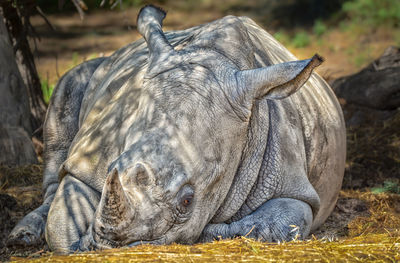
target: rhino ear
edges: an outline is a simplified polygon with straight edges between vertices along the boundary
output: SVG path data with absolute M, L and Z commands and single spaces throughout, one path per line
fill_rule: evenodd
M 117 169 L 113 169 L 107 178 L 104 186 L 101 200 L 98 208 L 97 215 L 102 219 L 100 220 L 111 225 L 115 225 L 131 216 L 133 209 L 130 204 L 129 200 L 124 191 L 119 178 Z
M 311 59 L 289 62 L 283 63 L 261 68 L 248 70 L 238 71 L 236 74 L 236 78 L 243 89 L 242 91 L 247 102 L 251 101 L 251 105 L 254 99 L 265 97 L 269 99 L 282 99 L 288 97 L 302 87 L 309 78 L 314 68 L 318 66 L 323 62 L 323 58 L 316 54 Z
M 164 57 L 166 57 L 161 55 L 173 53 L 174 51 L 173 47 L 169 43 L 162 30 L 162 22 L 166 15 L 166 12 L 160 8 L 156 7 L 152 5 L 147 5 L 141 9 L 138 15 L 137 20 L 137 27 L 139 32 L 144 38 L 148 46 L 149 50 L 149 59 L 150 63 L 156 63 Z

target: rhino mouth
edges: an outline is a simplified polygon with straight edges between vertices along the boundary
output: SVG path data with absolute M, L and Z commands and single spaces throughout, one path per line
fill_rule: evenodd
M 93 245 L 97 248 L 103 249 L 112 248 L 116 248 L 121 246 L 120 242 L 113 240 L 108 238 L 104 235 L 99 234 L 98 232 L 93 229 L 92 232 L 92 239 Z
M 142 240 L 131 242 L 131 243 L 126 246 L 128 247 L 132 247 L 140 245 L 148 244 L 157 245 L 161 245 L 166 244 L 166 237 L 162 237 L 162 238 L 150 240 Z
M 127 241 L 122 239 L 118 240 L 114 240 L 109 238 L 105 235 L 102 235 L 93 229 L 92 233 L 92 245 L 93 245 L 98 248 L 103 249 L 111 248 L 126 247 L 132 247 L 144 244 L 146 244 L 161 245 L 166 244 L 167 240 L 166 236 L 161 236 L 163 237 L 153 239 L 145 240 L 131 240 L 127 242 Z

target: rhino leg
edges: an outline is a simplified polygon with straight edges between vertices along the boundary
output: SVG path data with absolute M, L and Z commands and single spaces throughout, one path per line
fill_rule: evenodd
M 206 226 L 199 240 L 201 242 L 209 242 L 215 239 L 224 238 L 233 238 L 239 236 L 245 236 L 259 240 L 268 242 L 287 241 L 299 238 L 299 239 L 307 237 L 311 228 L 313 217 L 311 207 L 306 203 L 299 200 L 288 198 L 276 198 L 268 201 L 251 214 L 238 221 L 227 224 L 223 223 L 219 224 L 210 224 Z
M 53 93 L 49 106 L 44 125 L 45 152 L 44 153 L 45 165 L 43 185 L 44 201 L 42 205 L 24 217 L 14 228 L 10 234 L 6 244 L 10 246 L 21 245 L 27 246 L 36 245 L 42 242 L 48 212 L 59 184 L 58 179 L 58 173 L 60 165 L 65 161 L 70 145 L 78 130 L 79 114 L 82 100 L 86 90 L 87 85 L 92 75 L 104 58 L 98 58 L 84 63 L 76 67 L 64 75 L 59 81 Z
M 47 242 L 51 250 L 61 253 L 68 253 L 78 249 L 80 239 L 86 232 L 94 217 L 94 214 L 100 200 L 100 193 L 78 179 L 68 174 L 64 177 L 59 186 L 49 212 L 45 233 Z

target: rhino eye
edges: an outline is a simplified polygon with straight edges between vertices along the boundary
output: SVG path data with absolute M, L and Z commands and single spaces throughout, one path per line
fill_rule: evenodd
M 189 185 L 185 185 L 180 191 L 180 193 L 178 194 L 177 211 L 178 209 L 179 213 L 184 214 L 188 213 L 190 210 L 190 208 L 194 200 L 194 192 L 193 188 Z
M 187 195 L 183 196 L 181 203 L 181 205 L 185 207 L 189 207 L 191 205 L 193 198 L 193 194 L 185 194 Z

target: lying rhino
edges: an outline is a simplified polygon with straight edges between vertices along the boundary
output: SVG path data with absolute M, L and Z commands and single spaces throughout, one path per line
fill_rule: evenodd
M 76 67 L 62 77 L 52 96 L 44 127 L 45 148 L 44 203 L 21 221 L 10 235 L 9 244 L 35 244 L 44 232 L 49 247 L 53 250 L 67 253 L 71 251 L 136 245 L 143 243 L 157 244 L 206 242 L 220 237 L 227 238 L 244 235 L 265 241 L 290 240 L 295 237 L 303 238 L 323 223 L 334 207 L 343 176 L 345 160 L 345 128 L 341 109 L 331 89 L 321 77 L 311 71 L 323 61 L 318 55 L 310 59 L 297 61 L 293 55 L 249 18 L 229 16 L 211 23 L 180 31 L 164 33 L 160 27 L 166 13 L 153 6 L 146 6 L 138 15 L 138 29 L 144 38 L 119 50 L 109 57 L 91 60 Z

